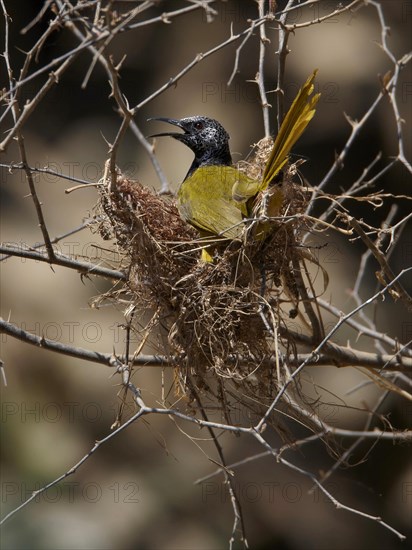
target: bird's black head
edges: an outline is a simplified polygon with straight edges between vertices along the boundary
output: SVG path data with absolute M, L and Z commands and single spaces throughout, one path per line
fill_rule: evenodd
M 150 120 L 158 120 L 172 124 L 182 129 L 183 133 L 172 132 L 156 134 L 149 137 L 170 136 L 180 141 L 189 147 L 196 156 L 185 179 L 201 166 L 214 165 L 224 165 L 228 166 L 232 164 L 232 160 L 228 143 L 230 138 L 228 133 L 218 121 L 204 116 L 194 116 L 181 119 L 180 120 L 162 117 L 149 119 Z

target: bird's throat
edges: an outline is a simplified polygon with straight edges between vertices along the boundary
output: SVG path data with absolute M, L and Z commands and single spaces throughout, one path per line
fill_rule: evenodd
M 186 176 L 183 181 L 190 177 L 198 168 L 206 166 L 232 166 L 232 159 L 229 148 L 228 148 L 217 150 L 219 151 L 213 152 L 207 151 L 204 155 L 200 156 L 196 156 L 193 161 Z

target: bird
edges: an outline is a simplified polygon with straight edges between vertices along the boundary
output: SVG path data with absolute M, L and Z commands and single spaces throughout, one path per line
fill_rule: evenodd
M 179 128 L 183 132 L 163 132 L 149 137 L 172 137 L 190 148 L 194 154 L 194 159 L 184 179 L 177 190 L 177 205 L 182 218 L 197 229 L 202 237 L 213 236 L 233 240 L 240 238 L 244 230 L 245 220 L 256 214 L 256 209 L 261 195 L 271 184 L 288 161 L 290 150 L 314 115 L 316 104 L 320 96 L 320 92 L 311 97 L 314 89 L 313 82 L 318 70 L 314 70 L 299 91 L 284 119 L 274 142 L 261 180 L 252 179 L 233 165 L 229 144 L 230 135 L 216 119 L 197 115 L 178 119 L 163 117 L 153 117 L 149 119 L 168 123 Z M 203 248 L 201 258 L 203 262 L 213 263 L 213 247 L 209 245 Z M 280 210 L 281 197 L 280 193 L 272 195 L 273 204 L 270 215 L 274 215 Z M 264 233 L 263 229 L 255 232 L 255 237 L 261 238 Z

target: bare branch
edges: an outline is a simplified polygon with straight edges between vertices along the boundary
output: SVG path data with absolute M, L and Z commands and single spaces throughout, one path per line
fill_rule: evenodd
M 0 0 L 5 26 L 3 62 L 8 83 L 1 95 L 3 110 L 0 121 L 10 126 L 0 142 L 0 152 L 8 151 L 15 142 L 21 159 L 0 164 L 6 178 L 17 169 L 26 177 L 42 234 L 42 242 L 19 246 L 23 232 L 16 226 L 16 241 L 0 245 L 1 262 L 9 259 L 13 278 L 18 257 L 78 271 L 81 277 L 100 276 L 112 282 L 113 288 L 94 298 L 94 305 L 113 307 L 124 312 L 125 345 L 109 347 L 108 354 L 27 331 L 23 320 L 20 328 L 11 304 L 8 320 L 0 318 L 0 331 L 6 344 L 12 337 L 20 347 L 27 344 L 82 361 L 110 367 L 120 385 L 118 414 L 112 428 L 117 428 L 97 443 L 70 469 L 40 489 L 4 517 L 5 522 L 54 485 L 73 474 L 104 445 L 139 420 L 163 416 L 189 438 L 215 470 L 197 483 L 220 475 L 233 513 L 228 534 L 229 547 L 247 546 L 248 519 L 241 498 L 236 471 L 244 465 L 256 466 L 262 457 L 272 457 L 291 473 L 307 479 L 335 507 L 375 522 L 403 540 L 404 536 L 377 516 L 343 503 L 324 485 L 340 469 L 366 460 L 378 442 L 410 443 L 412 432 L 391 425 L 386 397 L 412 401 L 412 354 L 408 331 L 398 336 L 393 327 L 384 332 L 378 322 L 382 317 L 384 299 L 412 306 L 404 281 L 412 269 L 393 255 L 404 242 L 404 230 L 412 216 L 406 192 L 386 193 L 381 188 L 394 167 L 409 175 L 412 170 L 406 151 L 400 76 L 412 54 L 391 51 L 385 4 L 374 0 L 356 0 L 328 6 L 320 0 L 288 0 L 284 9 L 278 9 L 276 0 L 256 0 L 257 14 L 236 27 L 234 17 L 214 34 L 219 10 L 226 17 L 226 3 L 215 0 L 183 0 L 178 7 L 161 0 L 44 0 L 36 16 L 22 29 L 13 28 L 4 0 Z M 141 110 L 198 68 L 207 59 L 212 62 L 224 53 L 233 64 L 228 84 L 232 83 L 250 52 L 254 51 L 257 70 L 253 82 L 258 86 L 265 136 L 270 137 L 269 91 L 265 87 L 265 65 L 270 55 L 277 63 L 276 95 L 278 126 L 283 119 L 290 35 L 316 24 L 320 32 L 331 19 L 360 10 L 373 22 L 380 33 L 379 45 L 385 62 L 374 96 L 368 97 L 360 121 L 345 117 L 350 127 L 346 141 L 316 187 L 297 185 L 299 164 L 285 166 L 283 181 L 276 182 L 271 191 L 280 192 L 282 205 L 275 216 L 242 217 L 237 226 L 245 229 L 245 240 L 213 237 L 216 254 L 210 266 L 197 262 L 196 252 L 210 245 L 180 219 L 174 201 L 151 192 L 146 182 L 130 180 L 118 166 L 129 129 L 150 159 L 161 185 L 161 193 L 170 193 L 169 183 L 155 155 L 155 144 L 144 136 L 138 118 Z M 68 69 L 75 63 L 82 72 L 78 80 L 79 90 L 95 85 L 102 68 L 108 82 L 109 107 L 118 117 L 114 134 L 108 141 L 104 178 L 95 183 L 59 172 L 46 163 L 38 169 L 32 128 L 33 116 L 57 84 L 64 90 Z M 125 78 L 131 66 L 128 47 L 141 31 L 174 31 L 175 24 L 191 24 L 202 14 L 202 31 L 210 34 L 208 45 L 199 47 L 192 32 L 183 58 L 173 59 L 171 76 L 166 66 L 147 85 L 150 92 L 129 98 Z M 100 191 L 96 217 L 73 222 L 73 229 L 51 239 L 46 223 L 49 214 L 37 195 L 35 174 L 53 175 L 80 185 L 66 191 L 93 185 Z M 339 192 L 335 176 L 349 160 L 368 124 L 380 115 L 380 107 L 386 102 L 387 127 L 394 144 L 394 157 L 385 157 L 381 146 L 362 164 L 359 160 Z M 328 277 L 335 276 L 315 254 L 327 243 L 329 230 L 335 232 L 347 243 L 357 242 L 363 249 L 353 250 L 351 260 L 358 269 L 352 291 L 337 279 L 327 300 Z M 93 225 L 109 243 L 104 251 L 119 253 L 118 261 L 60 254 L 55 245 L 65 238 Z M 362 378 L 341 392 L 324 386 L 321 370 L 339 376 L 338 369 L 354 367 Z M 311 443 L 330 452 L 332 463 L 299 467 L 293 456 Z M 335 404 L 338 411 L 351 409 L 363 418 L 355 431 L 347 424 L 333 425 L 321 411 L 322 406 Z M 272 256 L 249 256 L 253 230 L 259 224 L 274 226 L 276 239 L 259 241 L 259 253 L 267 247 L 275 251 Z M 154 368 L 159 391 L 144 390 L 154 406 L 147 405 L 139 385 L 142 368 Z M 29 51 L 15 54 L 11 30 L 25 34 L 25 44 L 36 34 Z M 247 436 L 246 453 L 231 465 L 228 452 Z M 284 418 L 289 431 L 277 448 L 275 432 Z M 370 290 L 370 262 L 377 261 L 376 290 Z M 266 152 L 259 144 L 253 151 L 262 154 L 253 167 L 260 174 Z M 336 307 L 336 288 L 348 297 L 349 306 Z M 278 33 L 276 52 L 267 35 L 272 25 Z M 336 333 L 341 329 L 347 341 L 339 346 Z M 248 413 L 244 420 L 234 419 L 240 408 Z M 66 154 L 51 147 L 44 156 Z M 335 319 L 324 330 L 322 318 Z M 227 445 L 227 434 L 240 436 Z M 287 238 L 276 240 L 283 231 Z M 202 431 L 197 438 L 192 429 Z
M 21 257 L 48 263 L 52 265 L 58 265 L 72 269 L 73 269 L 84 275 L 96 275 L 115 280 L 124 281 L 126 280 L 126 276 L 123 272 L 110 269 L 89 263 L 76 260 L 59 253 L 55 252 L 52 260 L 46 255 L 35 251 L 8 245 L 0 246 L 0 253 L 12 256 Z
M 383 355 L 370 353 L 334 345 L 328 344 L 326 353 L 312 354 L 301 354 L 282 359 L 289 366 L 300 366 L 303 362 L 307 366 L 328 366 L 335 365 L 340 367 L 351 366 L 365 367 L 379 370 L 384 369 L 388 372 L 392 370 L 398 372 L 403 370 L 408 371 L 412 369 L 412 359 L 398 355 Z M 11 323 L 1 319 L 0 324 L 0 331 L 24 342 L 33 345 L 55 352 L 104 365 L 111 366 L 129 363 L 128 356 L 116 355 L 97 352 L 60 343 L 28 332 Z M 159 355 L 146 355 L 139 353 L 132 358 L 131 365 L 171 367 L 175 366 L 170 357 Z M 233 362 L 241 360 L 243 358 L 233 358 Z M 274 363 L 274 359 L 270 363 Z

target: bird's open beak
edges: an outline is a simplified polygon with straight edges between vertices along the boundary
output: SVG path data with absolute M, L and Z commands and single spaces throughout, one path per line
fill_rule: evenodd
M 151 121 L 153 120 L 165 122 L 171 124 L 180 128 L 186 132 L 180 120 L 164 117 L 152 117 L 146 120 Z M 161 137 L 173 137 L 177 139 L 181 140 L 182 138 L 185 134 L 173 132 L 167 132 L 163 133 L 153 134 L 147 137 L 150 137 L 148 138 Z

